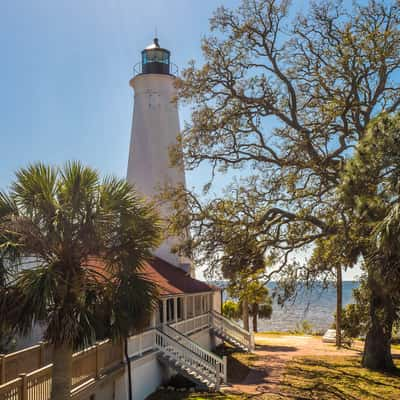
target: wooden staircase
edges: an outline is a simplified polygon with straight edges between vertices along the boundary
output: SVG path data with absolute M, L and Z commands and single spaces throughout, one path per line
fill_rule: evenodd
M 203 348 L 185 335 L 169 325 L 163 325 L 155 330 L 155 347 L 159 350 L 158 359 L 163 363 L 196 384 L 199 388 L 211 390 L 219 390 L 222 383 L 227 383 L 227 361 L 226 357 L 221 358 L 213 353 Z M 245 330 L 235 323 L 216 312 L 209 313 L 209 327 L 215 335 L 230 344 L 245 351 L 251 352 L 254 348 L 254 337 L 252 333 Z
M 247 331 L 242 328 L 237 324 L 231 320 L 214 311 L 212 311 L 210 315 L 210 325 L 213 332 L 219 338 L 235 347 L 239 348 L 245 351 L 250 352 L 254 350 L 255 346 L 254 341 L 254 336 L 252 332 Z
M 176 330 L 168 326 L 163 326 L 162 329 L 156 329 L 155 338 L 156 346 L 159 351 L 158 357 L 160 361 L 167 365 L 196 384 L 199 388 L 205 388 L 209 390 L 219 390 L 221 383 L 226 382 L 227 370 L 226 358 L 221 358 L 214 354 L 206 350 Z

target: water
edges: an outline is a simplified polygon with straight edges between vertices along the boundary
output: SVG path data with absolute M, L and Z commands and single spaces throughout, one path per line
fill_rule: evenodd
M 258 331 L 287 331 L 294 330 L 298 324 L 305 320 L 312 324 L 312 331 L 324 331 L 330 327 L 334 321 L 334 314 L 336 310 L 336 288 L 332 286 L 324 290 L 320 286 L 311 291 L 303 289 L 301 294 L 297 297 L 294 303 L 289 302 L 282 307 L 275 300 L 273 304 L 273 311 L 271 319 L 258 319 Z M 354 302 L 352 295 L 352 290 L 358 286 L 358 282 L 347 281 L 343 283 L 343 307 L 348 304 Z M 274 282 L 267 285 L 271 294 L 275 286 Z M 226 295 L 224 290 L 224 299 Z

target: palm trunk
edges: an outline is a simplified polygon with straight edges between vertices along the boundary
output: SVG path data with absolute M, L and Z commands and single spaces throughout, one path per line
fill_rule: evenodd
M 257 303 L 254 303 L 252 306 L 252 318 L 253 328 L 253 332 L 257 333 L 258 331 L 258 308 L 259 308 Z
M 336 284 L 337 294 L 336 318 L 336 344 L 337 348 L 340 348 L 342 344 L 341 326 L 342 308 L 343 307 L 342 302 L 342 267 L 339 265 L 337 268 L 337 280 Z
M 57 345 L 54 347 L 53 360 L 52 377 L 51 400 L 70 400 L 71 394 L 72 365 L 72 357 L 73 351 L 71 346 L 62 344 L 64 345 Z
M 242 312 L 243 328 L 248 331 L 249 331 L 249 312 L 248 303 L 247 299 L 243 299 L 242 302 Z

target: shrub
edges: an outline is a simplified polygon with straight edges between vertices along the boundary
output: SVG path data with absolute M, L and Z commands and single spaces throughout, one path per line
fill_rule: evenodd
M 292 333 L 301 334 L 312 334 L 313 332 L 313 326 L 310 322 L 306 320 L 302 320 L 301 322 L 296 323 L 296 326 Z
M 223 315 L 229 319 L 238 320 L 241 318 L 241 312 L 240 307 L 238 303 L 232 300 L 226 300 L 223 304 L 222 311 Z

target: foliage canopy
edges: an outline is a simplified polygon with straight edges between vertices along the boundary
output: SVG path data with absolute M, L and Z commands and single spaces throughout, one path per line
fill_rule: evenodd
M 166 191 L 165 198 L 186 206 L 177 208 L 170 225 L 173 232 L 189 228 L 193 235 L 180 250 L 194 255 L 200 263 L 208 264 L 211 271 L 221 270 L 226 276 L 241 266 L 257 268 L 265 254 L 269 259 L 267 265 L 274 265 L 265 274 L 267 279 L 274 275 L 281 277 L 288 295 L 293 293 L 296 281 L 309 279 L 338 265 L 353 267 L 360 255 L 370 257 L 365 241 L 358 239 L 360 232 L 356 209 L 347 202 L 341 194 L 346 174 L 346 163 L 357 145 L 366 136 L 370 122 L 383 111 L 388 115 L 394 114 L 400 107 L 398 71 L 400 67 L 400 11 L 396 1 L 371 0 L 367 4 L 354 2 L 351 6 L 339 1 L 316 1 L 299 15 L 291 16 L 289 1 L 261 0 L 243 0 L 237 9 L 219 8 L 211 19 L 211 34 L 201 41 L 205 63 L 199 67 L 193 61 L 184 72 L 178 85 L 179 99 L 192 105 L 191 119 L 181 134 L 181 143 L 172 153 L 173 162 L 179 162 L 178 153 L 183 151 L 185 166 L 193 170 L 204 164 L 210 164 L 212 172 L 211 181 L 204 188 L 207 197 L 180 189 Z M 229 172 L 233 174 L 240 169 L 242 178 L 232 180 L 222 195 L 212 195 L 212 185 L 214 174 Z M 368 284 L 374 294 L 376 279 L 377 273 Z

